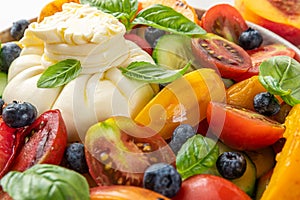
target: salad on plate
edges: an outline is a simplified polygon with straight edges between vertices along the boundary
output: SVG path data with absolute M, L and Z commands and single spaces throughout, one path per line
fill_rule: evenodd
M 125 0 L 56 0 L 44 6 L 36 20 L 19 20 L 9 29 L 9 37 L 2 36 L 0 68 L 1 103 L 0 130 L 0 199 L 172 199 L 176 200 L 207 199 L 299 199 L 299 156 L 300 68 L 300 50 L 288 41 L 268 30 L 244 19 L 242 15 L 233 5 L 219 4 L 205 11 L 195 9 L 182 0 L 149 1 Z

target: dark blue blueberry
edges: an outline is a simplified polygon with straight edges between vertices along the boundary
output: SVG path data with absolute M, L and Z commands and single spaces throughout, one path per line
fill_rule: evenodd
M 246 170 L 247 165 L 245 157 L 240 153 L 236 152 L 223 152 L 218 158 L 216 162 L 217 169 L 218 171 L 224 178 L 229 179 L 234 179 L 238 178 L 242 176 Z
M 84 145 L 81 143 L 76 142 L 71 144 L 66 148 L 65 155 L 66 160 L 70 168 L 80 173 L 86 173 L 88 172 L 88 168 L 85 157 L 84 149 Z
M 13 102 L 8 104 L 8 105 L 3 108 L 2 117 L 5 123 L 9 126 L 15 128 L 23 127 L 29 125 L 34 122 L 37 116 L 37 111 L 36 107 L 32 105 L 33 104 L 26 102 L 22 103 L 16 102 L 18 101 L 13 101 Z
M 263 38 L 261 34 L 256 30 L 251 28 L 248 28 L 247 30 L 242 33 L 239 37 L 238 43 L 243 49 L 248 50 L 254 49 L 258 47 L 262 44 L 263 40 Z
M 15 43 L 13 42 L 9 42 L 4 44 L 3 45 L 1 49 L 1 60 L 0 69 L 5 72 L 8 72 L 8 70 L 12 62 L 19 56 L 21 52 L 21 48 Z
M 11 36 L 16 40 L 20 40 L 24 35 L 25 30 L 27 29 L 30 23 L 30 21 L 24 19 L 20 19 L 22 20 L 19 20 L 15 22 L 14 21 L 10 31 Z
M 165 31 L 149 26 L 150 27 L 147 27 L 145 31 L 144 36 L 147 41 L 151 46 L 153 48 L 155 47 L 158 39 L 165 34 Z
M 187 124 L 183 124 L 181 125 L 180 125 L 174 130 L 172 138 L 169 144 L 169 145 L 175 154 L 177 154 L 180 149 L 185 142 L 190 138 L 196 134 L 196 133 L 192 126 Z
M 264 92 L 256 94 L 253 101 L 254 109 L 259 113 L 266 116 L 271 116 L 277 114 L 280 110 L 280 105 L 277 100 L 273 95 L 268 92 Z
M 143 183 L 143 187 L 147 189 L 149 189 L 170 198 L 174 197 L 178 192 L 180 189 L 182 181 L 180 175 L 175 168 L 171 165 L 164 163 L 156 163 L 147 168 L 144 174 Z

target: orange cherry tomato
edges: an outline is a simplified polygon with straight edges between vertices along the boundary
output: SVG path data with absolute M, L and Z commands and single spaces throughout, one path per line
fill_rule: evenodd
M 261 148 L 266 147 L 273 144 L 282 137 L 285 129 L 284 125 L 281 124 L 253 111 L 231 105 L 226 104 L 222 103 L 211 102 L 208 106 L 207 113 L 207 118 L 209 123 L 209 127 L 215 135 L 219 137 L 219 139 L 232 148 L 240 150 L 255 150 Z
M 243 191 L 237 186 L 233 183 L 221 177 L 213 175 L 205 174 L 200 174 L 191 177 L 182 182 L 182 186 L 179 192 L 172 200 L 229 200 L 250 200 L 251 198 Z

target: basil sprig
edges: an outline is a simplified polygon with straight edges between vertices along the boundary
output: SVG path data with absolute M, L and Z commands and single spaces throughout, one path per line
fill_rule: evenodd
M 211 168 L 214 167 L 216 162 L 219 155 L 219 149 L 215 141 L 209 138 L 203 136 L 199 134 L 197 134 L 186 141 L 181 148 L 178 153 L 176 157 L 176 167 L 183 180 L 194 175 L 203 173 L 207 171 Z
M 66 84 L 77 77 L 80 73 L 82 68 L 81 67 L 80 61 L 73 59 L 68 59 L 61 61 L 53 65 L 48 67 L 43 73 L 39 79 L 37 83 L 37 87 L 42 88 L 53 88 L 65 85 Z
M 265 87 L 267 91 L 274 95 L 278 95 L 288 104 L 292 106 L 300 103 L 300 63 L 294 59 L 287 56 L 275 56 L 261 63 L 259 70 L 259 80 L 261 84 Z
M 136 25 L 140 24 L 150 26 L 164 30 L 173 33 L 186 35 L 195 37 L 201 35 L 206 34 L 206 31 L 198 25 L 170 7 L 159 4 L 155 4 L 144 9 L 138 12 L 138 1 L 136 0 L 81 0 L 81 4 L 89 4 L 95 7 L 104 12 L 111 14 L 121 21 L 125 26 L 127 30 L 131 29 Z
M 138 62 L 133 62 L 125 68 L 120 68 L 123 74 L 124 75 L 129 78 L 133 79 L 150 83 L 168 83 L 173 81 L 182 76 L 187 70 L 191 65 L 191 62 L 187 63 L 185 67 L 181 69 L 177 70 L 172 70 L 164 68 L 164 67 L 149 63 L 149 62 L 140 61 Z
M 136 0 L 86 0 L 80 0 L 81 4 L 90 4 L 90 6 L 93 6 L 98 8 L 98 9 L 103 11 L 103 12 L 111 14 L 122 22 L 128 30 L 131 26 L 131 22 L 134 18 L 138 10 L 138 1 Z
M 47 164 L 37 164 L 23 172 L 13 171 L 10 172 L 3 177 L 0 182 L 3 189 L 6 192 L 14 199 L 31 200 L 33 199 L 38 200 L 59 200 L 57 199 L 64 200 L 70 199 L 75 200 L 89 200 L 89 186 L 85 178 L 80 174 L 72 170 L 67 169 L 59 166 Z

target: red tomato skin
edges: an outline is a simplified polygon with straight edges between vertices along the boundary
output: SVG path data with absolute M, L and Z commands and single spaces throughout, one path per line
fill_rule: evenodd
M 152 49 L 150 45 L 146 40 L 139 36 L 133 33 L 129 33 L 124 35 L 125 39 L 129 40 L 135 43 L 141 48 L 145 51 L 150 55 L 152 55 Z
M 212 7 L 205 12 L 201 19 L 201 26 L 208 32 L 216 34 L 227 39 L 232 42 L 233 42 L 237 44 L 239 36 L 243 31 L 247 30 L 248 26 L 246 22 L 242 16 L 236 8 L 228 4 L 219 4 Z M 216 26 L 221 26 L 217 28 L 216 27 Z M 216 22 L 219 20 L 219 23 Z M 222 23 L 224 24 L 219 24 Z
M 255 112 L 248 110 L 228 105 L 221 103 L 211 102 L 208 106 L 207 113 L 207 117 L 209 124 L 209 126 L 214 134 L 219 137 L 220 140 L 230 147 L 234 149 L 241 150 L 255 150 L 269 146 L 273 144 L 282 137 L 285 129 L 284 126 Z
M 181 188 L 179 192 L 172 200 L 229 200 L 250 200 L 251 198 L 243 191 L 237 186 L 231 182 L 223 178 L 214 175 L 206 174 L 200 174 L 191 177 L 184 181 L 183 182 Z

